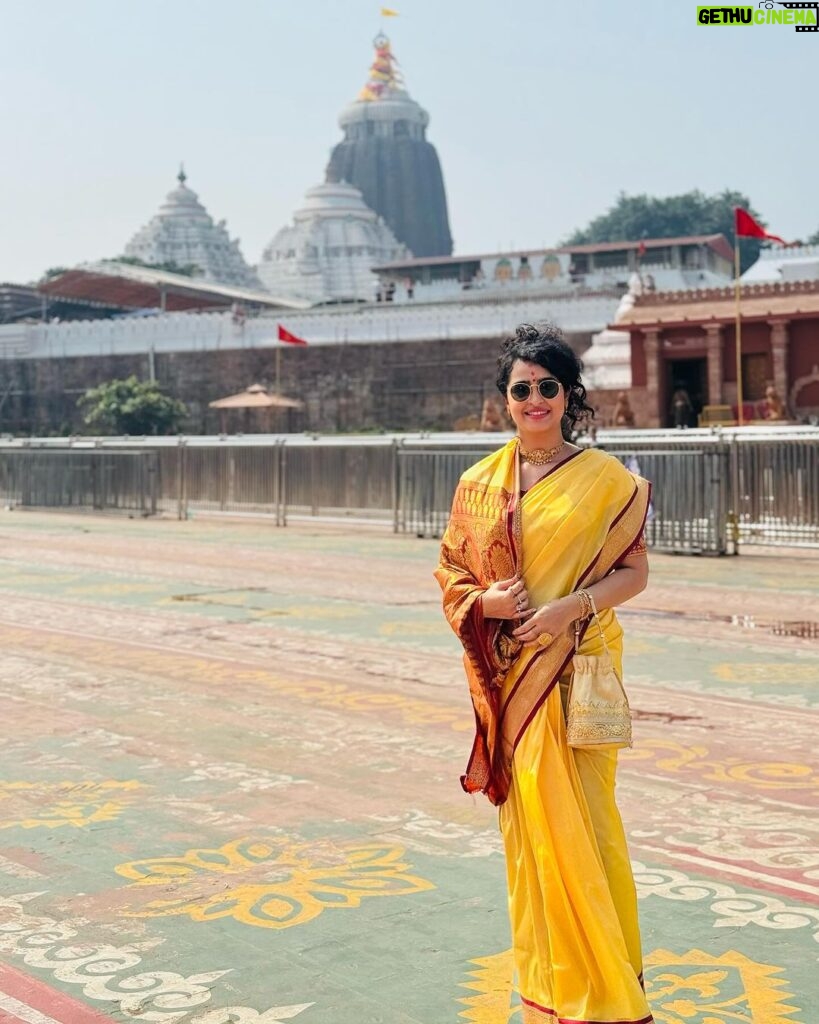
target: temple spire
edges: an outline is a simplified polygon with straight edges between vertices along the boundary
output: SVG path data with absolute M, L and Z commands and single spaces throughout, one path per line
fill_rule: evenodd
M 391 43 L 386 35 L 381 33 L 374 39 L 375 57 L 369 71 L 369 79 L 359 94 L 358 99 L 365 101 L 376 101 L 385 97 L 389 94 L 405 90 L 405 86 L 398 62 L 391 50 Z
M 184 163 L 180 163 L 180 169 L 177 178 L 180 184 L 180 185 L 184 186 L 187 179 L 184 169 Z

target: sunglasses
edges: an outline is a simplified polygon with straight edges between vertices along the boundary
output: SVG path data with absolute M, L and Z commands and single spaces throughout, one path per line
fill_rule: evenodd
M 541 396 L 545 399 L 554 399 L 559 393 L 561 389 L 561 384 L 558 380 L 548 377 L 539 380 L 536 386 Z M 528 382 L 517 382 L 509 387 L 509 394 L 516 402 L 524 402 L 528 400 L 532 392 L 533 385 Z

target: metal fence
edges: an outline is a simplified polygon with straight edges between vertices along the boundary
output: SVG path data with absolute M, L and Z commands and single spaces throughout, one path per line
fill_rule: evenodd
M 728 451 L 723 449 L 686 448 L 682 450 L 660 448 L 636 450 L 618 447 L 607 449 L 630 469 L 652 482 L 652 499 L 646 530 L 646 539 L 649 546 L 659 550 L 693 553 L 721 554 L 729 551 L 735 535 L 732 531 L 726 483 L 730 480 Z M 405 448 L 398 451 L 399 502 L 396 517 L 396 530 L 422 536 L 440 536 L 447 522 L 449 504 L 460 474 L 486 452 L 462 450 L 446 451 Z
M 0 457 L 0 496 L 6 505 L 28 508 L 54 508 L 85 511 L 116 511 L 147 516 L 157 513 L 158 458 L 156 451 L 106 451 L 77 449 L 73 450 L 4 451 Z
M 159 512 L 185 518 L 198 512 L 266 514 L 283 527 L 291 517 L 341 517 L 389 524 L 396 532 L 428 537 L 440 537 L 445 527 L 454 490 L 461 472 L 504 442 L 506 436 L 469 435 L 367 438 L 255 437 L 240 439 L 209 438 L 84 441 L 67 448 L 65 441 L 17 442 L 0 447 L 0 501 L 28 507 L 116 510 L 142 514 Z M 648 546 L 668 552 L 721 554 L 736 551 L 741 545 L 793 545 L 819 547 L 819 430 L 759 431 L 743 431 L 600 432 L 599 445 L 653 483 L 653 494 L 647 530 Z

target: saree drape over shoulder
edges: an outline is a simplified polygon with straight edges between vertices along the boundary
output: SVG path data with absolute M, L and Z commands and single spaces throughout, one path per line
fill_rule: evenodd
M 570 749 L 566 742 L 561 677 L 565 687 L 574 650 L 574 635 L 560 635 L 547 647 L 520 644 L 511 635 L 514 623 L 483 619 L 480 595 L 494 582 L 521 572 L 533 607 L 599 581 L 614 569 L 642 536 L 650 494 L 647 482 L 629 473 L 615 458 L 593 449 L 574 454 L 535 484 L 521 499 L 518 487 L 517 444 L 514 440 L 464 473 L 458 486 L 436 576 L 443 589 L 445 615 L 464 646 L 464 660 L 476 721 L 476 737 L 462 784 L 468 792 L 483 791 L 499 808 L 505 845 L 513 942 L 525 1023 L 530 1024 L 648 1024 L 653 1020 L 642 989 L 642 965 L 635 890 L 622 825 L 614 798 L 617 751 Z M 608 646 L 621 672 L 622 630 L 610 609 L 600 615 Z M 581 654 L 596 654 L 603 642 L 590 631 L 580 646 Z

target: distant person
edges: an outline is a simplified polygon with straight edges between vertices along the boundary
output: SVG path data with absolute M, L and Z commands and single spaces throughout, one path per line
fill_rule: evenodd
M 771 384 L 766 387 L 765 396 L 762 403 L 762 414 L 764 419 L 771 421 L 780 421 L 786 419 L 786 412 L 785 407 L 774 386 Z
M 633 410 L 630 404 L 629 397 L 627 392 L 622 391 L 618 393 L 616 403 L 612 417 L 611 424 L 613 427 L 626 428 L 633 428 L 635 425 L 635 418 Z
M 567 743 L 565 712 L 573 655 L 578 651 L 578 664 L 590 666 L 607 650 L 620 671 L 623 633 L 613 609 L 642 592 L 649 574 L 643 532 L 649 497 L 649 483 L 631 474 L 615 457 L 596 449 L 583 450 L 567 441 L 578 422 L 590 414 L 577 357 L 556 327 L 522 324 L 501 348 L 496 381 L 518 436 L 464 472 L 458 485 L 435 576 L 442 588 L 445 615 L 466 651 L 464 660 L 477 722 L 476 736 L 462 785 L 467 792 L 483 791 L 498 810 L 505 847 L 514 956 L 526 1021 L 650 1022 L 652 1018 L 642 986 L 642 960 L 635 889 L 622 822 L 615 802 L 616 748 Z
M 676 428 L 680 429 L 689 427 L 691 418 L 693 411 L 693 406 L 688 392 L 685 387 L 678 386 L 675 390 L 672 396 L 671 407 L 671 415 L 672 425 Z

